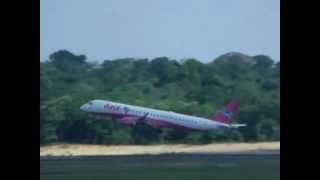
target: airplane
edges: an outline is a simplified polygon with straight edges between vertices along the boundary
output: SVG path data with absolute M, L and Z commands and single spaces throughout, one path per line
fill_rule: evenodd
M 242 127 L 247 125 L 245 124 L 232 124 L 234 114 L 237 112 L 239 105 L 238 101 L 234 100 L 230 101 L 224 108 L 223 110 L 218 112 L 209 118 L 205 118 L 182 114 L 170 111 L 159 110 L 155 109 L 126 104 L 104 100 L 93 100 L 81 106 L 80 109 L 81 110 L 97 117 L 112 117 L 118 119 L 119 122 L 125 126 L 133 126 L 139 123 L 145 123 L 152 126 L 156 128 L 173 128 L 178 130 L 189 131 L 208 131 L 218 129 L 226 129 L 237 128 Z

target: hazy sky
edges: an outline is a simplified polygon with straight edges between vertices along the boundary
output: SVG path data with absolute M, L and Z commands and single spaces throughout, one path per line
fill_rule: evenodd
M 237 51 L 250 55 L 265 54 L 278 61 L 280 57 L 280 0 L 41 0 L 40 30 L 41 44 L 40 56 L 41 60 L 46 60 L 51 53 L 64 48 L 76 54 L 85 54 L 90 61 L 101 61 L 107 59 L 130 57 L 141 58 L 151 58 L 163 56 L 179 60 L 183 58 L 193 57 L 206 62 L 210 61 L 218 56 L 231 51 Z

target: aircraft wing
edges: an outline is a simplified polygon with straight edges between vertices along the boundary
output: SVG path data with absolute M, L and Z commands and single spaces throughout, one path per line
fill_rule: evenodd
M 147 116 L 148 116 L 149 113 L 146 113 L 145 115 L 137 119 L 136 122 L 147 122 L 145 121 Z

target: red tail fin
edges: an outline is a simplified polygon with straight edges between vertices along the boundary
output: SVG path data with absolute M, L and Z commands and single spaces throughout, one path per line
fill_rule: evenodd
M 234 100 L 227 104 L 223 110 L 210 117 L 212 120 L 228 124 L 231 124 L 233 119 L 232 120 L 234 113 L 236 113 L 239 107 L 239 105 L 238 101 Z

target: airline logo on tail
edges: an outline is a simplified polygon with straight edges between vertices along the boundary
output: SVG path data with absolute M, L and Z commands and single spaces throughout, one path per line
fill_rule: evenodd
M 224 113 L 223 113 L 227 118 L 231 119 L 233 115 L 234 114 L 230 111 L 227 110 L 229 109 L 225 109 Z
M 214 115 L 211 117 L 209 118 L 212 120 L 228 124 L 231 124 L 232 122 L 232 118 L 237 111 L 239 107 L 239 105 L 238 101 L 232 100 L 234 101 L 229 102 L 226 106 L 222 112 L 219 112 Z

